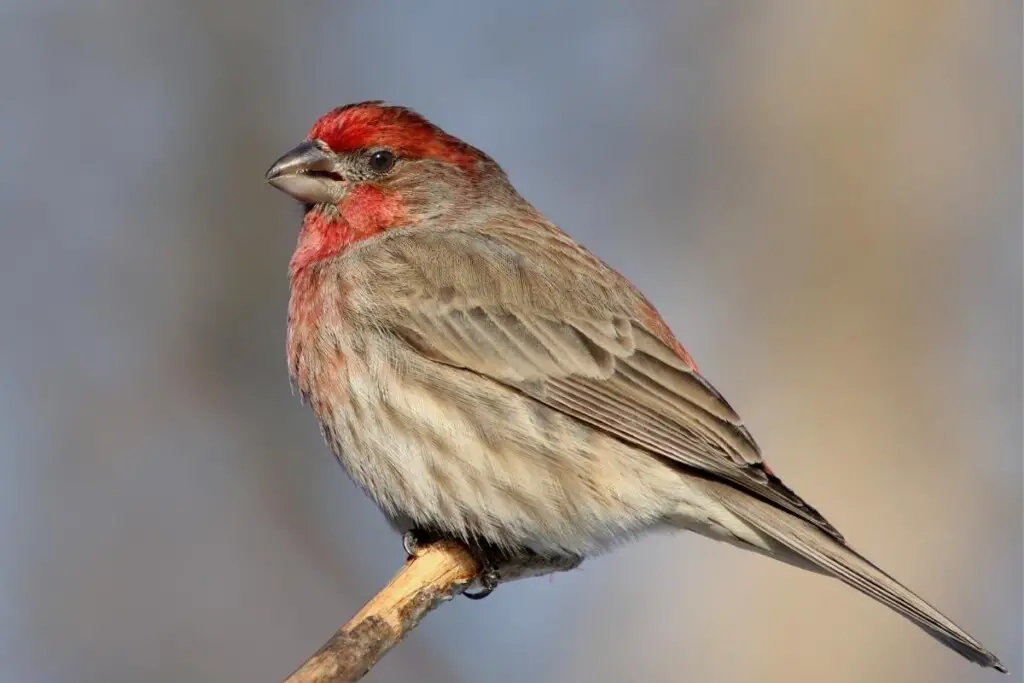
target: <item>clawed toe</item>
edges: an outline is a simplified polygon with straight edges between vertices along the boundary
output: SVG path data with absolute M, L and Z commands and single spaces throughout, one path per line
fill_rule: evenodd
M 463 541 L 479 564 L 481 569 L 476 581 L 480 589 L 474 592 L 463 592 L 462 595 L 473 600 L 480 600 L 489 596 L 504 581 L 510 581 L 557 572 L 568 571 L 578 566 L 583 558 L 574 556 L 543 556 L 523 547 L 512 551 L 481 540 L 475 540 L 468 542 Z M 402 540 L 405 551 L 411 561 L 427 546 L 447 537 L 443 534 L 415 527 L 403 533 Z
M 430 532 L 414 528 L 404 533 L 402 539 L 404 549 L 409 559 L 416 557 L 419 551 L 425 546 L 437 540 L 436 536 Z
M 489 565 L 483 569 L 478 580 L 482 589 L 474 593 L 464 592 L 463 595 L 468 598 L 474 600 L 480 600 L 487 597 L 493 592 L 500 582 L 500 577 L 498 572 L 493 566 Z

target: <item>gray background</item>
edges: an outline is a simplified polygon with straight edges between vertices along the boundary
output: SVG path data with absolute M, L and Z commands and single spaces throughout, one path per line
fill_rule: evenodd
M 966 0 L 787 2 L 500 3 L 0 0 L 0 633 L 0 678 L 11 683 L 277 681 L 315 650 L 401 564 L 401 544 L 327 453 L 310 414 L 289 391 L 283 355 L 287 263 L 298 227 L 299 208 L 263 183 L 263 170 L 331 106 L 373 97 L 410 105 L 495 156 L 538 208 L 641 285 L 751 427 L 774 467 L 865 552 L 981 636 L 1022 680 L 1021 15 L 1019 2 Z M 504 587 L 482 604 L 459 600 L 433 615 L 368 677 L 371 681 L 925 682 L 997 681 L 843 586 L 693 536 L 651 537 L 561 576 Z

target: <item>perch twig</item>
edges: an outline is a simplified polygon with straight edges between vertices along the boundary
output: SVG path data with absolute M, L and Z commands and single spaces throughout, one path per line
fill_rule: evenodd
M 287 679 L 284 683 L 346 683 L 359 680 L 429 612 L 470 585 L 479 574 L 480 568 L 475 558 L 462 546 L 453 542 L 440 542 L 425 546 L 399 570 L 392 580 L 349 621 L 336 632 L 332 638 Z
M 373 598 L 324 645 L 297 670 L 286 679 L 284 683 L 348 683 L 359 680 L 427 614 L 444 602 L 463 592 L 475 582 L 481 571 L 479 563 L 463 545 L 450 541 L 439 541 L 424 546 L 401 568 L 387 585 Z M 541 562 L 535 557 L 527 560 L 511 561 L 498 567 L 500 582 L 505 582 L 572 569 L 579 565 L 579 559 L 565 558 Z

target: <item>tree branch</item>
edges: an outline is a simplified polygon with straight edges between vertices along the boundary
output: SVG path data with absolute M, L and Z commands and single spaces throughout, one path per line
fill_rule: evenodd
M 286 679 L 284 683 L 348 683 L 359 680 L 429 612 L 469 588 L 478 579 L 481 569 L 479 563 L 463 545 L 452 541 L 440 541 L 423 546 L 376 596 L 372 599 L 323 646 L 298 669 Z M 573 569 L 580 564 L 579 558 L 558 558 L 550 560 L 534 557 L 509 561 L 498 568 L 501 583 Z

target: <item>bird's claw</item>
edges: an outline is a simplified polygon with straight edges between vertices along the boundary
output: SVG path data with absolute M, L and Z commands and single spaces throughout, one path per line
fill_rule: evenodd
M 487 597 L 493 592 L 500 582 L 500 576 L 496 568 L 489 563 L 485 563 L 484 569 L 481 572 L 478 581 L 481 586 L 481 590 L 473 593 L 467 592 L 462 593 L 465 597 L 474 600 L 480 600 Z
M 571 570 L 578 566 L 583 558 L 574 556 L 546 557 L 525 549 L 511 553 L 485 541 L 476 540 L 464 543 L 481 568 L 475 582 L 480 588 L 474 592 L 463 591 L 462 595 L 473 600 L 480 600 L 487 597 L 504 581 L 512 581 L 527 577 Z M 409 560 L 415 559 L 428 545 L 443 540 L 446 536 L 433 530 L 413 527 L 402 534 L 403 546 Z
M 418 529 L 411 529 L 404 533 L 402 539 L 403 547 L 409 559 L 415 558 L 419 552 L 427 545 L 437 540 L 435 536 L 429 532 Z
M 500 582 L 500 576 L 496 567 L 497 563 L 490 556 L 495 550 L 483 547 L 474 547 L 473 552 L 482 568 L 477 580 L 482 589 L 474 593 L 463 592 L 466 597 L 475 600 L 480 600 L 491 594 Z M 423 548 L 442 537 L 432 532 L 417 528 L 413 528 L 404 532 L 402 536 L 403 547 L 409 560 L 414 559 Z

